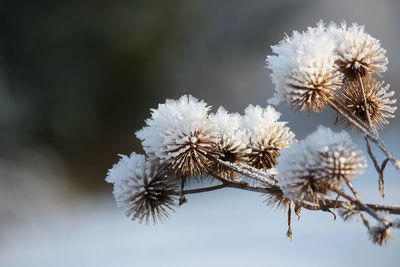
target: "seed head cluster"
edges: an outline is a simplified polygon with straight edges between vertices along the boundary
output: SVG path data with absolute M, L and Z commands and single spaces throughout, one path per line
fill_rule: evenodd
M 271 105 L 265 108 L 250 105 L 245 111 L 244 115 L 229 113 L 221 106 L 215 113 L 210 113 L 210 107 L 205 103 L 187 94 L 176 100 L 168 100 L 151 111 L 151 118 L 146 120 L 146 125 L 140 130 L 136 132 L 136 136 L 141 140 L 146 156 L 133 154 L 129 157 L 122 156 L 121 161 L 110 169 L 106 180 L 114 185 L 114 195 L 119 206 L 125 210 L 128 217 L 148 222 L 152 217 L 154 221 L 165 219 L 168 215 L 168 211 L 175 205 L 175 197 L 190 180 L 202 181 L 201 177 L 212 177 L 208 174 L 217 175 L 223 179 L 233 180 L 237 179 L 237 173 L 231 169 L 219 164 L 216 160 L 220 160 L 230 163 L 248 165 L 264 171 L 271 170 L 276 164 L 281 150 L 289 147 L 294 139 L 294 135 L 287 126 L 285 122 L 278 121 L 280 115 Z
M 129 156 L 123 156 L 108 172 L 106 181 L 114 185 L 113 193 L 118 206 L 133 220 L 145 223 L 163 221 L 178 203 L 185 203 L 185 194 L 216 190 L 228 186 L 267 194 L 266 205 L 288 209 L 288 238 L 292 235 L 290 223 L 292 211 L 300 217 L 300 208 L 328 210 L 326 203 L 334 202 L 333 197 L 337 197 L 335 206 L 344 220 L 360 217 L 368 230 L 369 236 L 373 243 L 383 245 L 391 238 L 390 228 L 400 228 L 400 221 L 395 221 L 374 213 L 378 206 L 366 205 L 362 203 L 351 182 L 367 166 L 366 159 L 345 131 L 335 132 L 322 126 L 299 142 L 285 121 L 279 121 L 281 114 L 269 105 L 265 107 L 249 105 L 242 114 L 230 113 L 221 106 L 213 113 L 206 103 L 190 95 L 184 95 L 176 100 L 169 99 L 151 111 L 151 116 L 145 122 L 145 126 L 135 134 L 141 142 L 145 155 L 133 153 Z M 284 101 L 292 108 L 301 112 L 321 112 L 329 105 L 337 111 L 337 121 L 352 131 L 360 129 L 374 141 L 379 139 L 375 132 L 389 123 L 389 118 L 394 118 L 396 99 L 392 99 L 394 92 L 389 90 L 390 86 L 379 80 L 387 68 L 388 60 L 379 40 L 366 33 L 363 26 L 331 23 L 327 25 L 322 22 L 302 32 L 295 31 L 272 48 L 273 55 L 267 57 L 267 67 L 272 70 L 271 77 L 275 87 L 275 97 L 269 100 L 272 105 Z M 379 166 L 367 143 L 369 153 L 379 174 L 379 182 L 383 189 L 383 172 L 388 160 L 394 161 L 378 141 L 377 144 L 389 157 Z M 202 183 L 204 177 L 220 181 L 220 185 L 203 188 L 184 190 L 190 181 Z M 364 211 L 379 221 L 377 226 L 371 228 L 368 220 L 364 215 Z M 346 194 L 345 190 L 351 190 L 352 196 Z M 247 177 L 253 181 L 242 180 Z
M 310 27 L 305 31 L 300 33 L 295 30 L 291 37 L 286 37 L 278 45 L 272 46 L 273 55 L 267 56 L 267 67 L 272 70 L 271 77 L 276 89 L 275 97 L 269 100 L 274 105 L 283 100 L 292 108 L 302 111 L 322 112 L 326 105 L 336 105 L 346 113 L 359 119 L 366 125 L 374 130 L 380 129 L 388 123 L 388 118 L 393 118 L 396 100 L 391 98 L 395 92 L 388 92 L 389 85 L 384 86 L 384 82 L 378 81 L 377 77 L 387 70 L 387 62 L 386 51 L 381 45 L 380 41 L 368 34 L 364 27 L 355 23 L 349 26 L 344 22 L 340 25 L 333 23 L 326 25 L 321 21 L 314 27 Z M 354 129 L 348 119 L 338 112 L 338 120 L 348 127 Z M 367 121 L 369 115 L 371 122 Z

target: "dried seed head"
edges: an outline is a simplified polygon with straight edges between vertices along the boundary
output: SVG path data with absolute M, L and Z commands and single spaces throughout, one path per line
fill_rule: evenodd
M 169 217 L 169 212 L 174 207 L 175 199 L 166 192 L 169 190 L 177 190 L 177 185 L 166 179 L 162 172 L 150 162 L 146 160 L 144 156 L 133 153 L 129 157 L 122 155 L 120 161 L 109 170 L 105 181 L 115 184 L 113 193 L 118 206 L 125 211 L 127 217 L 133 220 L 139 220 L 140 224 L 144 221 L 147 223 L 152 220 L 154 224 Z
M 225 161 L 233 163 L 246 163 L 248 159 L 247 155 L 249 151 L 247 147 L 247 143 L 244 142 L 243 133 L 239 128 L 240 124 L 240 114 L 230 114 L 222 107 L 220 107 L 215 114 L 211 114 L 209 118 L 210 123 L 214 124 L 218 132 L 219 138 L 217 149 L 218 158 Z M 230 169 L 217 163 L 213 163 L 213 170 L 215 170 L 221 175 L 226 178 L 232 179 L 236 178 L 237 174 Z
M 369 236 L 369 237 L 373 243 L 378 245 L 380 246 L 384 245 L 393 239 L 389 228 L 387 225 L 380 224 L 380 225 L 372 227 L 371 226 L 368 232 Z
M 364 101 L 364 97 L 361 86 L 360 81 L 355 81 L 347 83 L 345 87 L 341 92 L 340 101 L 348 110 L 351 113 L 355 115 L 363 121 L 368 124 L 367 111 L 368 111 L 372 125 L 371 125 L 374 130 L 381 129 L 389 123 L 388 118 L 393 118 L 395 117 L 394 113 L 397 107 L 392 105 L 396 104 L 396 99 L 390 99 L 394 95 L 394 91 L 388 92 L 390 86 L 378 81 L 369 76 L 361 80 L 364 89 L 366 102 L 367 102 L 367 108 L 365 108 Z M 344 127 L 351 129 L 353 131 L 358 129 L 344 117 L 338 114 L 338 121 L 344 125 Z
M 268 66 L 272 71 L 271 77 L 276 89 L 275 97 L 269 103 L 276 103 L 283 100 L 291 107 L 299 110 L 303 112 L 307 110 L 309 111 L 319 112 L 323 110 L 326 103 L 328 103 L 335 97 L 335 91 L 342 86 L 343 76 L 334 63 L 337 57 L 334 53 L 336 46 L 335 35 L 327 31 L 324 24 L 321 22 L 314 28 L 310 28 L 305 32 L 299 33 L 295 31 L 291 37 L 287 37 L 277 45 L 271 47 L 275 55 L 268 56 L 267 60 Z
M 242 119 L 242 127 L 246 134 L 250 151 L 248 155 L 250 165 L 256 168 L 264 170 L 264 171 L 270 169 L 277 164 L 277 159 L 280 155 L 280 150 L 289 147 L 293 141 L 294 135 L 287 126 L 285 127 L 286 122 L 278 122 L 280 115 L 273 107 L 268 106 L 264 109 L 259 106 L 254 106 L 250 105 L 245 111 L 245 113 Z
M 324 110 L 325 104 L 330 103 L 335 96 L 335 92 L 342 86 L 342 75 L 334 69 L 327 70 L 325 67 L 313 68 L 301 69 L 293 71 L 292 76 L 288 80 L 286 85 L 288 89 L 285 96 L 285 100 L 290 106 L 303 112 L 307 110 L 309 113 L 312 109 L 315 112 L 320 112 Z
M 319 152 L 320 169 L 317 173 L 324 179 L 328 179 L 340 183 L 341 180 L 347 180 L 352 177 L 356 177 L 358 173 L 362 173 L 362 169 L 366 167 L 366 160 L 361 151 L 357 149 L 357 147 L 350 142 L 345 142 L 343 143 L 338 143 L 327 146 L 320 149 Z
M 337 189 L 341 187 L 341 180 L 351 178 L 362 171 L 360 169 L 366 167 L 366 161 L 364 157 L 353 144 L 348 134 L 344 132 L 338 133 L 333 132 L 328 128 L 320 126 L 316 131 L 308 136 L 302 141 L 293 145 L 288 149 L 283 151 L 277 166 L 279 178 L 286 196 L 296 201 L 300 201 L 304 200 L 317 203 L 319 199 L 330 195 L 333 189 Z
M 171 142 L 168 146 L 168 155 L 170 158 L 166 163 L 170 166 L 171 170 L 175 172 L 178 176 L 185 177 L 189 176 L 190 177 L 198 175 L 207 170 L 211 163 L 211 162 L 207 157 L 207 155 L 217 155 L 217 137 L 214 129 L 208 127 L 208 125 L 202 124 L 198 129 L 192 132 L 185 133 L 183 132 L 177 135 L 178 139 Z
M 354 24 L 348 28 L 344 22 L 341 26 L 342 33 L 338 36 L 338 43 L 335 51 L 338 56 L 336 63 L 340 69 L 345 75 L 346 79 L 351 80 L 357 79 L 359 76 L 363 77 L 372 74 L 379 74 L 385 72 L 387 69 L 388 60 L 386 56 L 386 50 L 381 47 L 380 41 L 372 37 L 372 36 L 365 32 L 364 26 L 361 26 Z
M 147 126 L 136 132 L 136 136 L 140 139 L 147 154 L 151 156 L 162 164 L 167 164 L 173 172 L 180 177 L 195 176 L 200 174 L 205 171 L 211 163 L 207 158 L 207 154 L 215 154 L 218 140 L 218 135 L 213 125 L 208 122 L 208 115 L 209 107 L 202 101 L 198 101 L 195 97 L 184 95 L 178 100 L 167 100 L 165 104 L 160 104 L 157 109 L 152 109 L 152 117 L 146 121 Z
M 249 143 L 251 149 L 249 155 L 249 164 L 254 167 L 260 169 L 265 170 L 269 169 L 273 167 L 277 164 L 277 159 L 280 155 L 280 150 L 289 147 L 294 137 L 294 135 L 288 127 L 284 127 L 281 125 L 274 125 L 264 131 L 262 136 L 255 136 L 250 138 L 250 145 Z

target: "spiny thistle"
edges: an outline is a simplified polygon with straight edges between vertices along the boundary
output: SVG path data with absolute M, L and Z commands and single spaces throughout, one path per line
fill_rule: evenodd
M 315 28 L 309 27 L 307 31 L 301 33 L 294 31 L 292 37 L 287 37 L 277 45 L 272 46 L 272 50 L 275 55 L 268 56 L 267 61 L 268 68 L 272 70 L 271 77 L 276 89 L 275 97 L 269 101 L 273 104 L 284 100 L 290 107 L 301 110 L 301 112 L 308 111 L 320 112 L 324 110 L 325 104 L 329 103 L 334 97 L 335 93 L 342 85 L 343 75 L 334 64 L 337 58 L 333 51 L 336 47 L 335 36 L 327 32 L 324 24 L 320 21 Z
M 342 33 L 338 35 L 337 42 L 337 46 L 335 52 L 338 56 L 336 63 L 340 69 L 345 75 L 346 79 L 350 80 L 354 80 L 359 77 L 364 77 L 373 74 L 379 74 L 385 72 L 387 69 L 388 60 L 386 56 L 386 50 L 381 47 L 380 41 L 372 37 L 372 36 L 365 32 L 364 26 L 360 26 L 355 23 L 349 27 L 344 23 L 342 23 L 340 31 Z
M 218 140 L 218 134 L 213 125 L 207 122 L 209 108 L 207 104 L 189 95 L 184 95 L 178 100 L 167 100 L 165 104 L 160 104 L 157 109 L 152 109 L 152 117 L 146 121 L 147 126 L 136 132 L 136 136 L 141 140 L 146 153 L 163 164 L 168 165 L 171 171 L 181 178 L 192 177 L 198 175 L 207 170 L 211 163 L 207 156 L 215 154 Z
M 363 155 L 353 144 L 348 134 L 344 132 L 338 133 L 334 133 L 328 128 L 320 126 L 316 131 L 308 136 L 302 141 L 294 145 L 282 153 L 278 166 L 278 178 L 281 178 L 281 182 L 285 195 L 295 200 L 303 200 L 317 203 L 320 197 L 322 200 L 327 196 L 331 195 L 332 190 L 341 188 L 341 181 L 357 176 L 356 174 L 361 173 L 361 169 L 366 167 L 366 161 Z
M 280 113 L 276 111 L 273 107 L 268 106 L 264 109 L 259 106 L 248 105 L 250 106 L 245 109 L 245 113 L 242 119 L 242 128 L 246 133 L 248 144 L 250 151 L 248 155 L 250 165 L 254 167 L 265 171 L 271 168 L 277 164 L 277 159 L 280 155 L 280 150 L 290 146 L 294 138 L 294 133 L 287 127 L 285 127 L 286 122 L 279 122 Z
M 106 181 L 115 185 L 113 193 L 118 204 L 130 218 L 148 222 L 152 219 L 154 223 L 165 219 L 176 202 L 175 196 L 180 196 L 179 204 L 185 203 L 185 195 L 217 190 L 228 187 L 266 194 L 267 205 L 288 210 L 288 237 L 292 238 L 291 221 L 293 210 L 299 217 L 301 209 L 329 211 L 336 216 L 332 209 L 337 209 L 344 220 L 360 217 L 373 243 L 383 245 L 391 238 L 390 228 L 400 228 L 400 220 L 393 220 L 388 216 L 377 215 L 382 210 L 395 214 L 400 214 L 400 207 L 363 203 L 351 180 L 361 173 L 367 165 L 364 155 L 352 142 L 350 136 L 345 132 L 336 133 L 322 126 L 299 143 L 286 123 L 279 121 L 280 113 L 270 106 L 264 107 L 249 105 L 242 116 L 228 113 L 222 106 L 213 114 L 209 114 L 210 106 L 189 95 L 185 95 L 177 100 L 168 100 L 151 111 L 151 118 L 146 120 L 146 126 L 136 132 L 146 153 L 146 157 L 132 153 L 130 157 L 125 156 L 109 170 Z M 395 92 L 388 92 L 390 86 L 377 81 L 375 77 L 386 71 L 387 59 L 379 41 L 365 32 L 363 27 L 354 24 L 349 28 L 344 22 L 340 27 L 333 23 L 326 25 L 321 22 L 301 33 L 294 31 L 291 37 L 286 36 L 278 45 L 272 46 L 273 55 L 267 57 L 267 65 L 272 71 L 271 77 L 275 87 L 275 97 L 268 102 L 276 104 L 283 100 L 292 108 L 305 112 L 322 112 L 327 104 L 338 112 L 338 121 L 348 128 L 361 130 L 365 135 L 369 155 L 379 176 L 379 189 L 383 192 L 383 176 L 386 165 L 389 161 L 400 171 L 400 164 L 376 133 L 367 127 L 369 123 L 374 130 L 382 128 L 394 114 L 396 100 L 391 98 Z M 203 176 L 218 179 L 219 185 L 185 190 L 187 177 Z M 387 158 L 379 165 L 369 145 L 368 140 L 375 142 Z M 378 221 L 378 226 L 371 227 L 366 214 Z M 346 193 L 346 188 L 353 194 Z
M 124 210 L 127 216 L 133 220 L 145 221 L 147 223 L 151 220 L 155 223 L 163 220 L 169 217 L 169 212 L 175 204 L 175 199 L 166 192 L 169 190 L 177 190 L 176 183 L 172 182 L 166 178 L 162 171 L 150 162 L 146 160 L 145 156 L 132 153 L 129 157 L 122 155 L 120 161 L 109 170 L 105 181 L 115 184 L 113 193 L 119 207 Z
M 240 114 L 230 114 L 222 107 L 220 107 L 215 114 L 211 114 L 209 118 L 210 123 L 214 124 L 214 126 L 218 132 L 219 138 L 217 148 L 217 152 L 218 158 L 226 162 L 243 164 L 247 163 L 248 159 L 247 154 L 249 153 L 250 149 L 247 148 L 247 142 L 244 141 L 243 135 L 243 131 L 240 130 Z M 236 173 L 230 169 L 217 163 L 213 163 L 212 169 L 216 170 L 219 174 L 226 178 L 233 179 L 236 177 Z
M 394 91 L 388 92 L 390 85 L 384 85 L 384 82 L 379 82 L 374 78 L 368 76 L 360 80 L 347 83 L 341 93 L 339 100 L 348 110 L 348 112 L 356 116 L 366 123 L 368 124 L 367 111 L 369 114 L 373 130 L 381 129 L 389 123 L 388 118 L 393 118 L 396 116 L 393 114 L 397 107 L 393 106 L 396 102 L 396 99 L 390 99 L 394 95 Z M 356 130 L 355 126 L 338 113 L 338 122 L 342 123 L 345 127 L 354 131 Z M 365 108 L 364 99 L 364 95 L 367 103 L 367 109 Z M 361 86 L 363 86 L 365 95 L 363 94 Z
M 369 237 L 373 243 L 381 246 L 384 245 L 392 239 L 391 233 L 390 229 L 388 225 L 380 224 L 379 225 L 372 227 L 371 226 L 368 232 L 369 236 Z

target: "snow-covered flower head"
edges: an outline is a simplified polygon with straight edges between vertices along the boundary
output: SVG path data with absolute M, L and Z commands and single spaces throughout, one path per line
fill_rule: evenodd
M 336 133 L 327 128 L 320 126 L 317 130 L 298 143 L 293 145 L 288 149 L 283 151 L 277 166 L 278 172 L 278 176 L 281 180 L 285 195 L 295 200 L 304 200 L 317 202 L 319 197 L 323 198 L 328 195 L 332 189 L 339 188 L 342 180 L 347 180 L 361 173 L 361 169 L 366 167 L 366 159 L 352 142 L 349 135 L 345 132 Z
M 392 239 L 393 239 L 389 226 L 384 224 L 379 224 L 375 226 L 369 228 L 368 233 L 370 239 L 374 244 L 382 246 L 383 245 L 384 245 Z
M 219 135 L 219 139 L 217 147 L 217 151 L 218 157 L 222 160 L 233 163 L 246 163 L 248 159 L 246 154 L 250 151 L 247 147 L 248 143 L 244 137 L 244 132 L 240 128 L 240 122 L 241 118 L 239 114 L 235 113 L 228 113 L 223 107 L 219 107 L 216 113 L 209 116 L 209 122 L 214 125 L 215 128 Z M 229 178 L 234 178 L 235 174 L 232 170 L 219 164 L 215 163 L 214 166 L 218 173 L 223 176 Z
M 275 96 L 269 103 L 278 103 L 282 100 L 286 102 L 292 107 L 298 109 L 302 112 L 306 110 L 310 111 L 319 112 L 323 110 L 326 103 L 330 101 L 334 96 L 335 91 L 341 87 L 343 79 L 342 73 L 338 71 L 338 67 L 334 64 L 337 59 L 335 52 L 336 46 L 335 35 L 331 31 L 327 32 L 324 24 L 321 22 L 315 27 L 309 27 L 307 31 L 300 33 L 295 30 L 290 38 L 288 36 L 277 45 L 271 47 L 274 55 L 268 56 L 267 61 L 267 67 L 272 70 L 271 78 L 276 90 Z
M 160 170 L 150 162 L 146 160 L 145 156 L 133 153 L 129 156 L 121 155 L 121 160 L 109 170 L 106 179 L 107 182 L 114 184 L 114 188 L 113 193 L 118 206 L 125 211 L 127 217 L 133 220 L 137 219 L 141 222 L 145 221 L 147 224 L 151 219 L 155 224 L 158 220 L 162 221 L 169 216 L 168 211 L 173 209 L 175 200 L 171 195 L 167 194 L 167 190 L 172 190 L 176 189 L 176 183 L 167 180 Z
M 339 67 L 341 71 L 345 74 L 346 78 L 350 80 L 357 79 L 358 76 L 363 77 L 369 74 L 379 74 L 385 72 L 387 69 L 388 60 L 386 56 L 386 50 L 381 47 L 380 41 L 365 32 L 364 26 L 360 26 L 355 23 L 348 27 L 345 23 L 342 23 L 341 28 L 341 34 L 338 35 L 336 51 L 335 52 L 338 56 L 336 63 Z
M 394 104 L 396 103 L 396 99 L 391 99 L 395 92 L 393 91 L 388 92 L 390 85 L 384 85 L 384 82 L 379 82 L 374 78 L 369 76 L 362 79 L 362 85 L 364 89 L 364 93 L 360 88 L 360 81 L 355 81 L 347 83 L 345 89 L 341 93 L 341 101 L 348 111 L 356 116 L 366 123 L 368 124 L 367 109 L 371 121 L 371 125 L 374 130 L 381 129 L 389 123 L 388 118 L 393 118 L 395 117 L 394 113 L 397 108 Z M 353 131 L 357 129 L 348 119 L 338 114 L 338 121 L 348 128 L 352 129 Z M 368 109 L 365 108 L 364 97 L 365 97 Z
M 208 122 L 208 114 L 209 108 L 206 103 L 195 98 L 189 95 L 185 95 L 177 100 L 167 100 L 165 104 L 159 104 L 158 109 L 152 109 L 152 114 L 151 118 L 146 120 L 147 125 L 137 132 L 136 135 L 142 142 L 143 147 L 146 153 L 163 164 L 167 164 L 173 172 L 182 177 L 193 176 L 200 174 L 208 168 L 210 162 L 207 158 L 207 154 L 214 154 L 217 141 L 218 141 L 218 134 L 215 130 L 214 125 Z
M 251 150 L 248 156 L 249 158 L 249 164 L 256 168 L 266 170 L 271 168 L 277 164 L 277 159 L 280 154 L 280 150 L 290 146 L 295 136 L 289 127 L 285 127 L 286 122 L 282 122 L 278 121 L 280 114 L 271 106 L 267 106 L 265 109 L 258 106 L 249 105 L 245 110 L 244 115 L 241 121 L 241 128 L 246 132 L 246 138 L 248 142 L 248 146 Z

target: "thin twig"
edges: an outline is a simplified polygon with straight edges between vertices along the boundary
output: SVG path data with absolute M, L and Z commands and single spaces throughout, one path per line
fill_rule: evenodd
M 282 191 L 278 186 L 270 187 L 258 185 L 252 185 L 245 182 L 239 181 L 229 181 L 222 178 L 217 175 L 218 179 L 223 179 L 225 183 L 223 184 L 209 187 L 194 189 L 189 189 L 183 190 L 183 194 L 194 194 L 206 192 L 213 191 L 225 188 L 233 188 L 255 192 L 264 194 L 268 194 L 283 195 Z M 323 201 L 318 199 L 317 203 L 310 204 L 306 202 L 297 203 L 295 204 L 305 209 L 310 210 L 316 211 L 317 210 L 326 211 L 330 209 L 336 209 L 341 207 L 347 202 L 334 199 L 325 199 Z M 391 214 L 395 214 L 400 215 L 400 206 L 393 206 L 374 204 L 362 204 L 375 211 L 383 211 L 387 212 Z M 169 190 L 165 193 L 172 195 L 180 196 L 182 192 L 179 190 Z M 357 202 L 357 200 L 348 196 L 352 202 Z M 356 207 L 360 210 L 364 210 L 358 207 Z
M 359 198 L 357 199 L 354 198 L 337 189 L 333 189 L 333 191 L 355 204 L 362 210 L 366 212 L 378 221 L 381 221 L 381 218 L 377 215 L 375 211 L 367 205 L 366 205 L 359 200 Z
M 367 151 L 374 164 L 374 166 L 376 170 L 378 173 L 378 175 L 381 171 L 381 170 L 375 156 L 374 155 L 372 151 L 367 137 L 364 134 L 364 138 L 366 142 Z
M 217 190 L 228 187 L 228 186 L 224 184 L 220 184 L 215 186 L 205 187 L 193 189 L 187 189 L 182 191 L 172 190 L 166 190 L 165 193 L 172 195 L 181 195 L 182 193 L 185 194 L 195 194 L 200 193 L 209 192 Z

